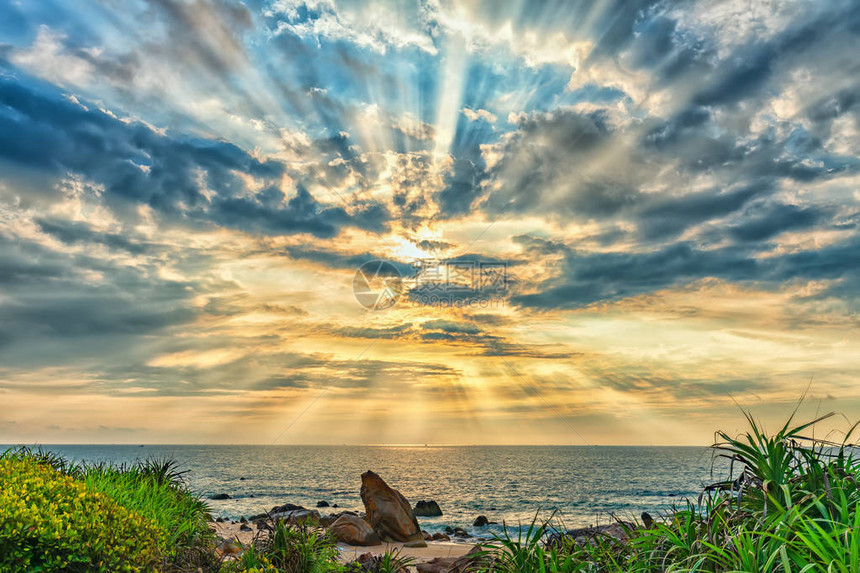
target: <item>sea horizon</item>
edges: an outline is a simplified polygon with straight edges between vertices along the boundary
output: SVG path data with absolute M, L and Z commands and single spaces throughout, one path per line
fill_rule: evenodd
M 711 448 L 711 445 L 667 444 L 556 444 L 548 443 L 526 444 L 455 444 L 435 443 L 417 444 L 379 443 L 364 443 L 316 444 L 312 443 L 290 444 L 242 443 L 185 443 L 181 442 L 147 443 L 130 442 L 126 443 L 116 442 L 55 442 L 51 443 L 33 442 L 18 442 L 4 444 L 0 442 L 0 448 L 18 447 L 22 446 L 33 447 L 68 446 L 119 446 L 142 447 L 180 446 L 204 447 L 209 446 L 262 447 L 367 447 L 418 448 L 425 447 L 468 448 L 487 447 L 514 448 L 545 447 L 569 447 L 574 448 L 613 447 L 674 448 Z
M 611 521 L 613 515 L 636 520 L 643 511 L 656 515 L 670 510 L 684 499 L 697 496 L 704 484 L 715 482 L 722 465 L 711 448 L 702 446 L 470 445 L 437 446 L 371 445 L 268 445 L 172 444 L 152 445 L 126 444 L 42 444 L 40 449 L 58 454 L 70 461 L 119 465 L 150 459 L 175 461 L 192 491 L 207 501 L 213 516 L 237 521 L 288 503 L 315 509 L 319 501 L 338 506 L 338 510 L 364 511 L 359 494 L 362 473 L 372 469 L 413 503 L 433 499 L 442 507 L 443 517 L 419 518 L 422 528 L 431 532 L 443 532 L 446 527 L 460 527 L 475 536 L 489 535 L 504 523 L 528 525 L 538 512 L 556 512 L 568 526 L 582 526 Z M 497 524 L 476 528 L 471 525 L 480 514 Z M 208 499 L 225 493 L 230 499 Z

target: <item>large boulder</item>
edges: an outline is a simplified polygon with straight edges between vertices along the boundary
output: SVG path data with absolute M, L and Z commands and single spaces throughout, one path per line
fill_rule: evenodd
M 330 527 L 329 530 L 339 542 L 357 546 L 369 546 L 382 544 L 380 538 L 367 521 L 357 516 L 344 514 L 339 517 Z
M 414 516 L 427 517 L 435 517 L 443 515 L 441 508 L 435 500 L 424 501 L 426 500 L 419 500 L 416 504 L 413 510 Z
M 362 482 L 360 494 L 365 507 L 367 519 L 382 540 L 389 540 L 405 542 L 418 541 L 423 542 L 423 537 L 416 518 L 409 503 L 401 493 L 387 485 L 383 479 L 372 471 L 368 471 L 361 475 Z

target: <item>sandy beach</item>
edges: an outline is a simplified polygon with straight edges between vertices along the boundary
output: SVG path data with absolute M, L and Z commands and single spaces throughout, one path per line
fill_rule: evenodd
M 419 562 L 427 561 L 439 557 L 459 557 L 464 555 L 475 546 L 471 543 L 464 543 L 437 541 L 427 541 L 427 547 L 416 548 L 404 547 L 404 543 L 394 542 L 387 542 L 374 546 L 356 546 L 338 543 L 342 561 L 346 563 L 355 560 L 362 554 L 369 553 L 377 555 L 396 550 L 402 555 L 412 557 Z M 211 522 L 217 535 L 225 539 L 237 540 L 244 545 L 250 544 L 257 533 L 256 529 L 249 531 L 241 529 L 241 523 L 220 522 L 222 523 Z

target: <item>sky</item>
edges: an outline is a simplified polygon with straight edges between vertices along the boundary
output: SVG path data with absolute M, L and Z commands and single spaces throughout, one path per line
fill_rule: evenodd
M 804 414 L 834 410 L 860 418 L 860 3 L 763 0 L 422 1 L 169 0 L 0 2 L 0 443 L 517 444 L 710 444 L 716 430 L 741 431 L 745 407 L 772 426 L 785 419 L 805 390 Z M 385 304 L 367 304 L 367 284 L 372 300 L 387 285 Z

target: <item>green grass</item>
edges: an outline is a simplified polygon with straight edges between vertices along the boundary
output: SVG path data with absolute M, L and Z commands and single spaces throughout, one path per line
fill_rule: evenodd
M 730 461 L 729 477 L 704 489 L 698 500 L 688 500 L 683 508 L 675 511 L 649 528 L 629 527 L 630 542 L 622 543 L 599 537 L 582 547 L 571 540 L 549 547 L 543 542 L 550 524 L 536 525 L 515 537 L 506 530 L 488 550 L 491 561 L 477 569 L 482 572 L 512 573 L 577 572 L 662 572 L 847 573 L 860 571 L 860 462 L 854 457 L 855 448 L 847 443 L 857 426 L 852 426 L 842 442 L 834 443 L 807 435 L 815 425 L 834 416 L 829 414 L 804 423 L 794 424 L 794 413 L 775 434 L 767 434 L 755 418 L 747 414 L 750 430 L 737 438 L 718 431 L 714 454 Z
M 82 480 L 88 489 L 105 494 L 124 507 L 149 519 L 166 534 L 165 551 L 170 557 L 178 557 L 182 548 L 195 547 L 212 539 L 208 523 L 208 510 L 205 503 L 187 489 L 179 474 L 174 472 L 175 466 L 172 462 L 150 462 L 126 466 L 115 467 L 106 465 L 90 466 L 83 469 Z

